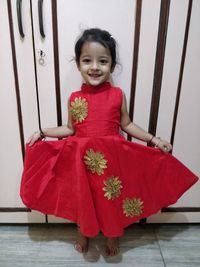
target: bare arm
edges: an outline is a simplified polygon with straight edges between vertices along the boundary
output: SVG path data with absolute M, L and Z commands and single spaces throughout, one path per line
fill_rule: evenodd
M 74 130 L 75 131 L 72 124 L 72 120 L 71 116 L 69 100 L 68 102 L 68 121 L 67 125 L 60 126 L 58 127 L 46 128 L 42 129 L 43 133 L 44 133 L 45 137 L 60 138 L 69 136 L 74 134 Z M 38 130 L 31 135 L 27 141 L 27 142 L 30 146 L 34 144 L 39 138 L 40 140 L 40 133 Z
M 70 108 L 70 104 L 68 100 L 68 120 L 67 125 L 65 125 L 57 127 L 42 129 L 43 132 L 46 137 L 60 138 L 69 136 L 74 134 L 74 128 L 73 128 L 71 115 Z
M 147 132 L 135 124 L 136 123 L 131 122 L 127 109 L 126 98 L 124 93 L 123 95 L 123 100 L 121 110 L 121 129 L 131 136 L 136 138 L 145 142 L 150 142 L 148 141 L 152 140 L 152 144 L 156 145 L 162 150 L 165 152 L 168 152 L 172 149 L 172 148 L 171 144 L 166 141 L 153 136 L 153 135 Z M 166 146 L 169 149 L 166 151 Z

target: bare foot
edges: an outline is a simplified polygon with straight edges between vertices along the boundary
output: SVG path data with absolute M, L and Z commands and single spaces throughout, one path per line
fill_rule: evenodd
M 77 235 L 76 244 L 74 246 L 77 251 L 81 253 L 84 253 L 88 251 L 89 238 L 81 234 L 83 233 L 80 232 L 80 228 L 78 226 Z
M 116 237 L 112 237 L 114 238 L 108 238 L 107 241 L 106 248 L 106 252 L 107 256 L 114 256 L 118 254 L 119 252 L 119 239 Z

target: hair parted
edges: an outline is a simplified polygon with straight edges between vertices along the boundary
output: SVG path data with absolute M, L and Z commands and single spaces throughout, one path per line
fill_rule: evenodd
M 111 71 L 113 71 L 115 67 L 116 63 L 116 42 L 112 35 L 107 31 L 106 30 L 102 30 L 98 28 L 91 28 L 86 30 L 85 30 L 81 36 L 77 41 L 75 45 L 75 55 L 77 64 L 79 65 L 82 47 L 86 42 L 95 42 L 99 43 L 109 50 L 109 51 L 111 55 L 112 62 L 111 67 Z

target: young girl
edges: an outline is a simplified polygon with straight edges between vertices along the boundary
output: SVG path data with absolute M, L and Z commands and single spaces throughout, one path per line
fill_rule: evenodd
M 40 211 L 45 214 L 51 214 L 71 220 L 78 224 L 78 232 L 75 247 L 79 252 L 87 252 L 89 237 L 94 237 L 101 231 L 107 238 L 106 251 L 109 256 L 119 253 L 118 238 L 123 235 L 123 229 L 129 225 L 141 219 L 159 211 L 162 207 L 168 206 L 176 202 L 180 196 L 196 182 L 198 178 L 172 155 L 168 153 L 172 148 L 171 144 L 166 141 L 156 137 L 140 128 L 130 120 L 127 110 L 125 95 L 121 89 L 112 85 L 109 81 L 116 64 L 116 43 L 114 39 L 108 32 L 96 28 L 83 31 L 84 32 L 75 45 L 76 64 L 84 80 L 80 90 L 72 93 L 69 99 L 68 106 L 69 115 L 67 125 L 59 127 L 43 129 L 34 133 L 27 141 L 25 162 L 21 185 L 20 195 L 25 205 L 30 208 Z M 149 147 L 126 140 L 119 132 L 120 128 L 125 132 L 132 136 L 150 144 L 156 147 Z M 59 141 L 48 141 L 40 140 L 46 137 L 68 137 Z

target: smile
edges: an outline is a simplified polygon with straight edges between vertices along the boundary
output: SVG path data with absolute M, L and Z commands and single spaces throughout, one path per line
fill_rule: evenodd
M 97 78 L 101 77 L 101 75 L 99 74 L 89 74 L 88 76 L 94 79 Z

